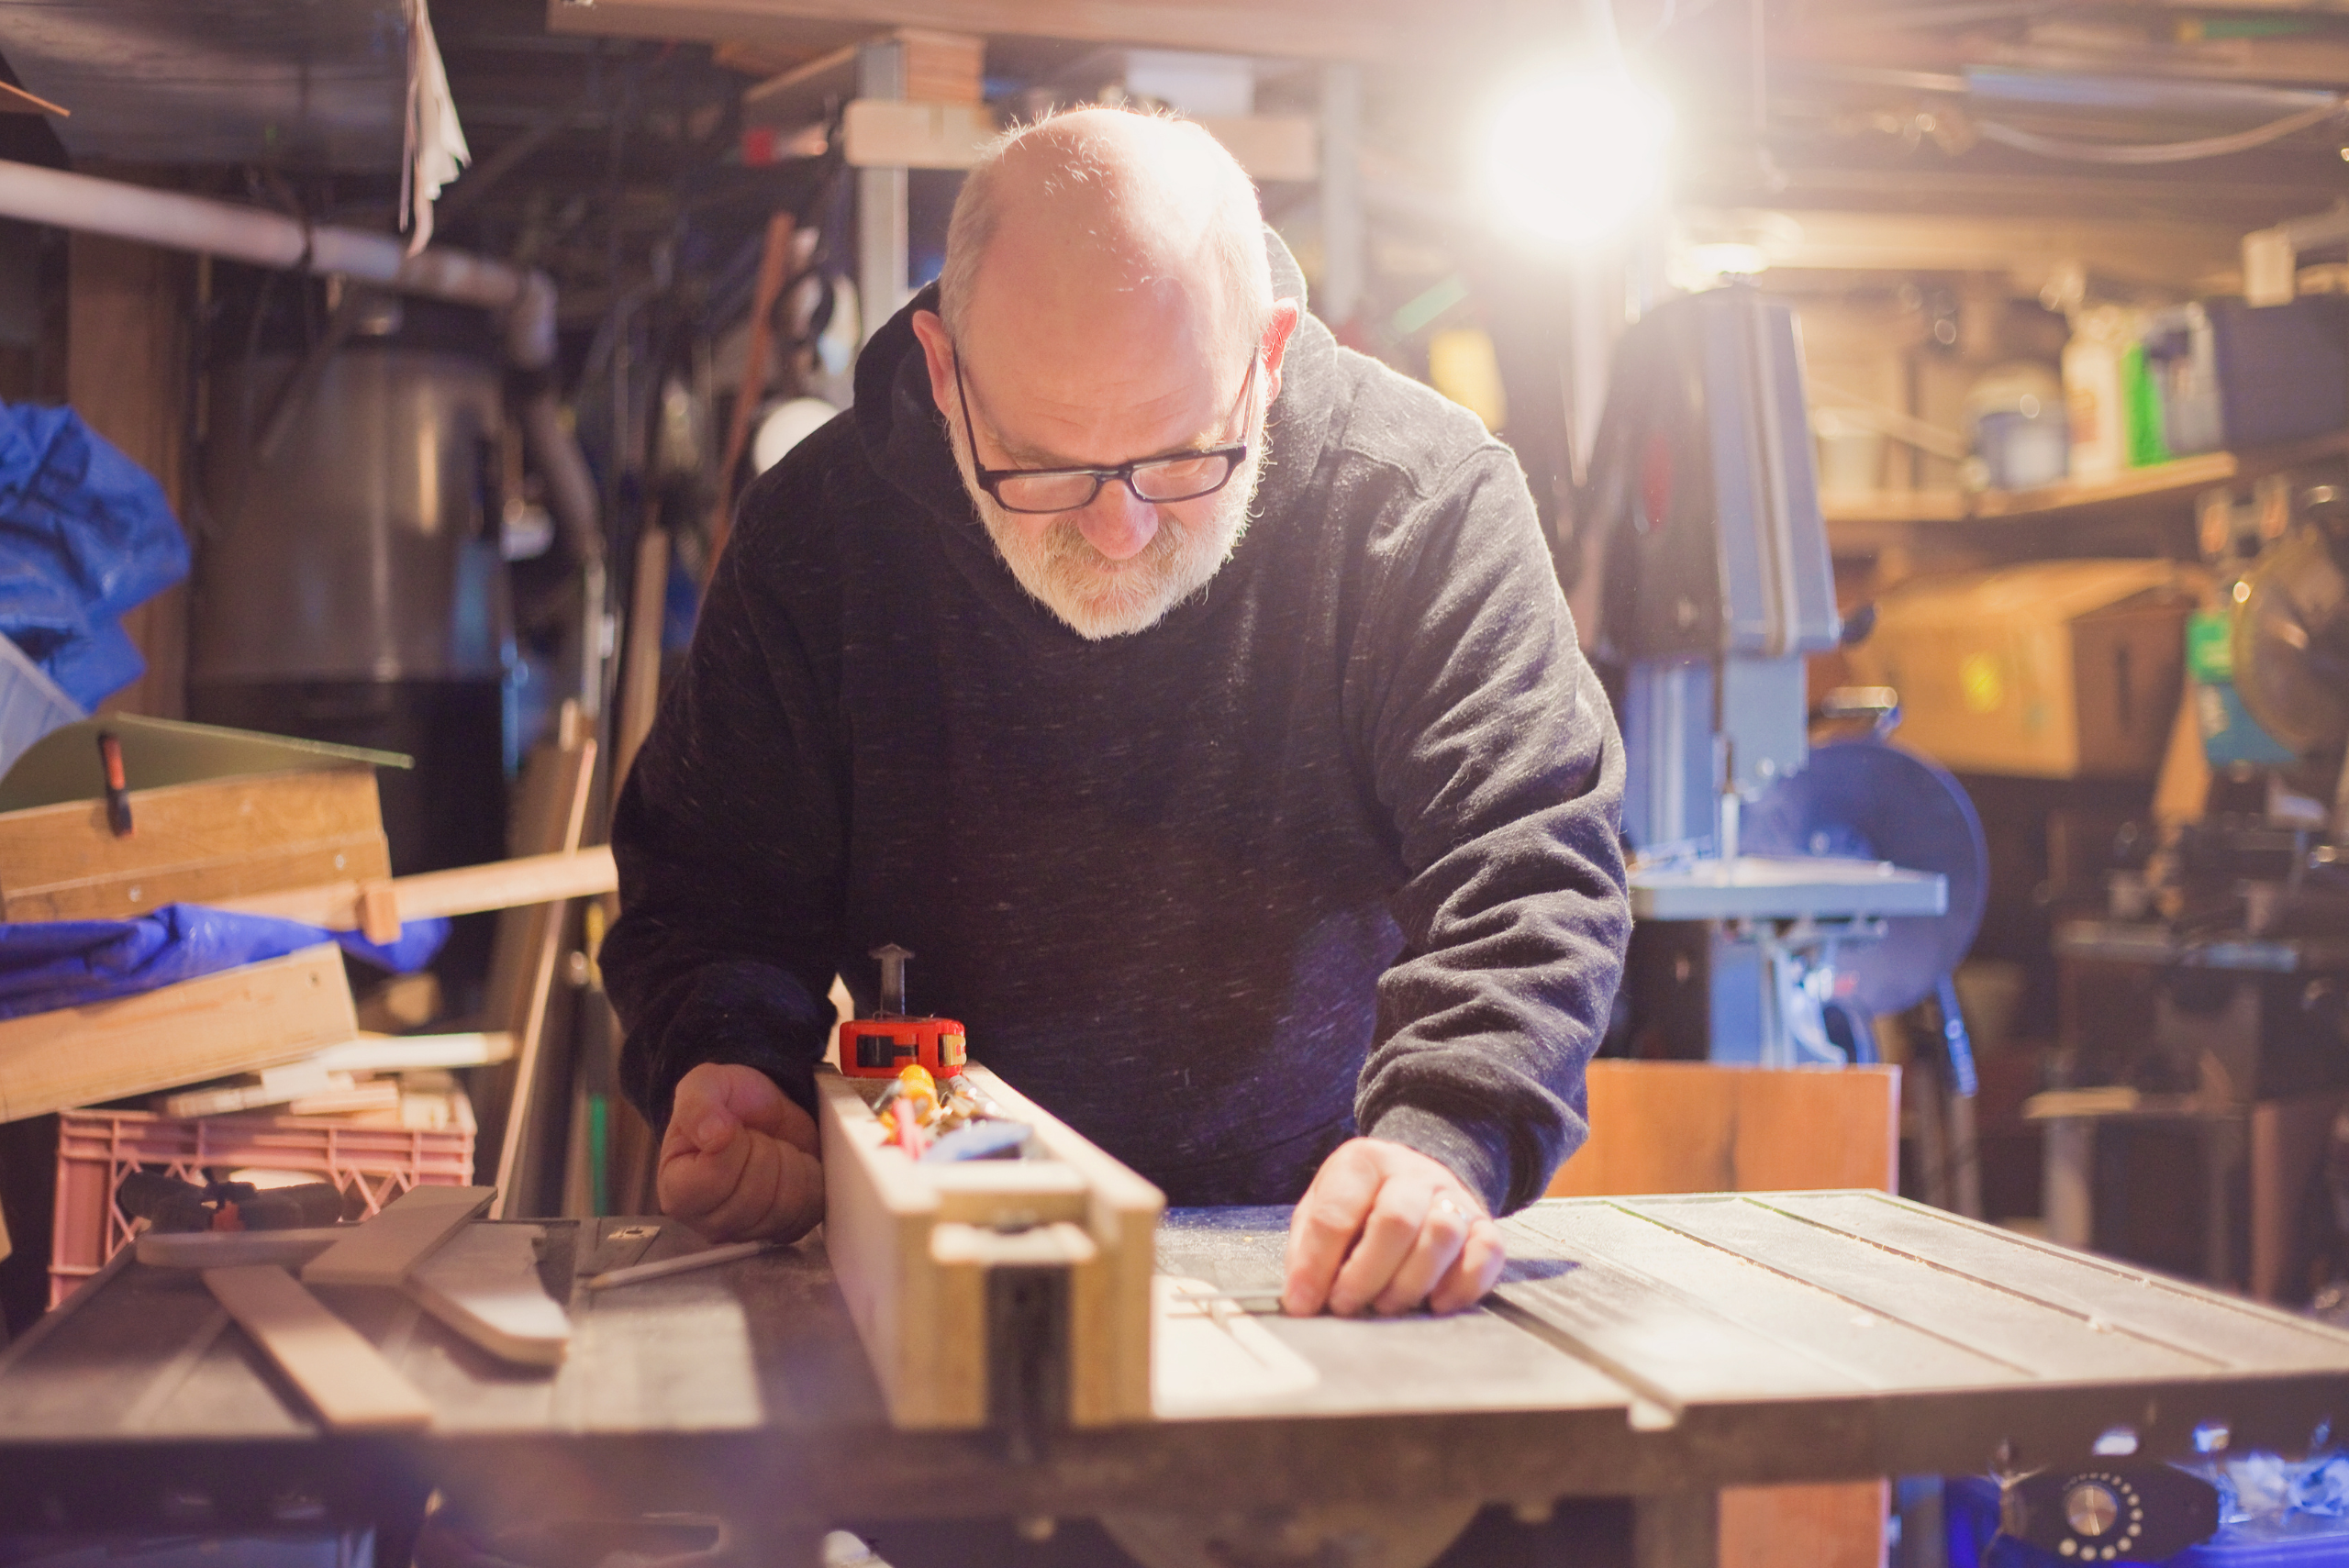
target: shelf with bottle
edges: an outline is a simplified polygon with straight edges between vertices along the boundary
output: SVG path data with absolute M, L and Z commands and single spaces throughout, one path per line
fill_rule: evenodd
M 2243 481 L 2349 452 L 2349 429 L 2305 440 L 2235 452 L 2216 451 L 2183 457 L 2097 479 L 2067 479 L 2027 490 L 1970 492 L 1954 489 L 1827 494 L 1820 498 L 1831 541 L 1839 548 L 1870 543 L 1920 526 L 2004 525 L 2073 517 L 2129 507 L 2190 504 L 2197 494 L 2213 486 Z

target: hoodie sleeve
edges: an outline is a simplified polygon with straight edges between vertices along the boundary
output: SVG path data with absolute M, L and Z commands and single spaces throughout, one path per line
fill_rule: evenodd
M 1356 1092 L 1356 1124 L 1367 1134 L 1408 1145 L 1449 1165 L 1500 1214 L 1531 1203 L 1587 1134 L 1585 1066 L 1604 1030 L 1631 928 L 1619 828 L 1625 762 L 1609 703 L 1578 646 L 1525 484 L 1504 449 L 1486 442 L 1419 493 L 1387 537 L 1349 667 L 1356 725 L 1377 798 L 1396 830 L 1408 879 L 1391 901 L 1406 946 L 1379 983 L 1376 1034 Z
M 628 776 L 612 832 L 624 913 L 606 940 L 600 959 L 611 998 L 629 1032 L 619 1068 L 623 1090 L 656 1127 L 665 1125 L 678 1078 L 705 1061 L 749 1065 L 766 1073 L 796 1101 L 813 1110 L 813 1069 L 824 1055 L 834 1015 L 827 995 L 839 959 L 845 790 L 836 726 L 805 640 L 765 583 L 774 575 L 777 529 L 754 526 L 752 515 L 779 506 L 773 477 L 744 497 L 743 522 L 721 559 L 702 609 L 690 653 Z

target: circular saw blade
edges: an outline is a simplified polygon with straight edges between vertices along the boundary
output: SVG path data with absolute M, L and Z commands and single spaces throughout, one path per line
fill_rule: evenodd
M 1965 956 L 1977 930 L 1987 898 L 1988 870 L 1983 830 L 1970 799 L 1952 774 L 1914 753 L 1874 740 L 1831 741 L 1813 748 L 1803 771 L 1777 782 L 1744 812 L 1742 837 L 1744 852 L 1767 855 L 1833 855 L 1892 862 L 1901 868 L 1941 874 L 1948 883 L 1948 906 L 1943 916 L 1892 918 L 1883 939 L 1840 947 L 1835 964 L 1837 997 L 1871 1015 L 1898 1013 L 1923 999 Z
M 2349 576 L 2320 531 L 2305 527 L 2286 538 L 2247 573 L 2232 635 L 2233 680 L 2246 708 L 2267 734 L 2305 755 L 2340 745 L 2349 735 Z

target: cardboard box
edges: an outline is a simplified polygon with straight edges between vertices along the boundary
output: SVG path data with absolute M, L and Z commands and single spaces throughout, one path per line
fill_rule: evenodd
M 1897 688 L 1904 714 L 1898 739 L 1954 771 L 2049 778 L 2152 776 L 2159 765 L 2179 700 L 2184 658 L 2184 625 L 2195 602 L 2192 569 L 2157 561 L 2064 561 L 1913 581 L 1886 595 L 1873 633 L 1851 656 L 1860 679 Z
M 119 716 L 70 724 L 38 741 L 0 781 L 0 920 L 130 917 L 172 902 L 201 903 L 291 888 L 389 877 L 390 864 L 375 780 L 376 766 L 408 766 L 406 757 L 205 726 Z M 117 838 L 108 828 L 96 740 L 103 728 L 120 741 L 133 820 L 132 834 Z

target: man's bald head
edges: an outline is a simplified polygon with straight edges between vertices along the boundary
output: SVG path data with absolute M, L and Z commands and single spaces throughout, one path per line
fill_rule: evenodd
M 1125 110 L 1091 107 L 1056 115 L 1000 137 L 965 180 L 951 220 L 941 286 L 941 314 L 951 336 L 963 341 L 977 317 L 1012 314 L 1027 325 L 1042 317 L 1097 323 L 1132 310 L 1188 317 L 1192 328 L 1214 338 L 1235 358 L 1251 350 L 1274 308 L 1270 264 L 1253 185 L 1228 151 L 1197 125 Z
M 1141 632 L 1207 584 L 1238 545 L 1264 460 L 1266 418 L 1282 385 L 1286 350 L 1300 317 L 1297 300 L 1274 300 L 1265 237 L 1251 184 L 1230 156 L 1197 126 L 1118 110 L 1084 110 L 1055 117 L 1005 137 L 969 177 L 952 219 L 940 310 L 911 313 L 938 410 L 974 508 L 1016 580 L 1066 624 L 1089 639 Z M 1091 500 L 1058 512 L 1015 511 L 990 490 L 982 472 L 1095 470 Z M 1211 471 L 1224 476 L 1171 501 L 1150 498 Z M 1105 475 L 1140 463 L 1152 466 L 1141 484 Z

